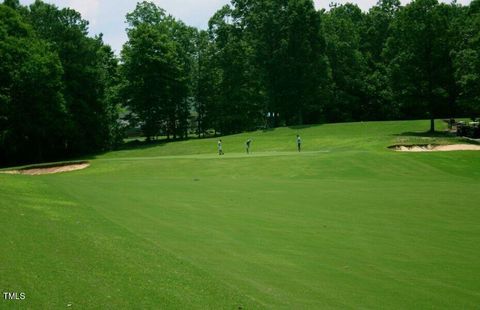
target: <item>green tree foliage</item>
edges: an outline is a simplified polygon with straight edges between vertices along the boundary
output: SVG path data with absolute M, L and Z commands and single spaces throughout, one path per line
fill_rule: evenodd
M 459 100 L 460 110 L 466 110 L 469 115 L 476 116 L 480 113 L 480 0 L 474 0 L 468 9 L 462 11 L 457 19 L 459 21 L 456 25 L 460 30 L 460 35 L 453 53 L 454 59 L 455 80 L 459 89 Z
M 34 33 L 30 26 L 24 22 L 19 14 L 11 8 L 5 5 L 0 5 L 0 53 L 2 61 L 0 63 L 0 163 L 14 163 L 18 161 L 39 160 L 53 158 L 63 153 L 65 141 L 62 132 L 66 124 L 66 112 L 65 103 L 62 92 L 62 68 L 58 57 L 50 48 L 48 44 L 34 37 Z
M 10 7 L 15 10 L 20 8 L 20 1 L 18 0 L 5 0 L 3 4 Z
M 266 82 L 265 86 L 268 94 L 269 110 L 280 113 L 280 121 L 289 124 L 298 124 L 318 122 L 325 102 L 321 96 L 329 87 L 329 78 L 325 53 L 326 43 L 321 29 L 322 25 L 319 12 L 315 11 L 312 1 L 265 1 L 266 10 L 262 14 L 266 13 L 271 16 L 260 17 L 259 29 L 263 42 L 257 42 L 259 51 L 257 60 L 262 64 L 265 71 Z
M 127 19 L 129 26 L 127 30 L 129 39 L 122 52 L 122 58 L 123 62 L 122 71 L 126 82 L 123 91 L 125 101 L 133 116 L 142 127 L 144 133 L 148 139 L 163 134 L 174 137 L 187 137 L 188 119 L 190 111 L 189 100 L 193 93 L 193 59 L 196 31 L 171 17 L 166 15 L 165 11 L 150 2 L 143 2 L 138 4 L 134 12 L 127 15 Z
M 388 38 L 392 35 L 392 29 L 391 25 L 400 7 L 400 0 L 381 0 L 364 15 L 364 23 L 360 49 L 363 55 L 367 65 L 364 83 L 365 101 L 362 106 L 361 120 L 375 120 L 394 119 L 398 117 L 399 113 L 398 108 L 393 102 L 387 73 L 388 61 L 384 56 L 384 48 Z
M 436 0 L 416 0 L 400 10 L 392 24 L 392 34 L 388 40 L 385 52 L 390 61 L 389 66 L 389 72 L 393 96 L 400 108 L 402 118 L 432 118 L 431 131 L 435 129 L 433 119 L 439 117 L 447 117 L 453 115 L 452 104 L 456 97 L 451 53 L 452 48 L 448 30 L 451 7 L 443 4 L 439 5 Z
M 352 121 L 361 120 L 365 118 L 363 106 L 366 101 L 366 97 L 365 82 L 367 74 L 367 63 L 364 55 L 361 51 L 362 35 L 364 24 L 364 15 L 356 5 L 350 4 L 339 6 L 333 6 L 329 12 L 324 14 L 325 26 L 325 32 L 327 43 L 327 48 L 326 52 L 329 60 L 334 84 L 333 89 L 333 94 L 328 102 L 326 113 L 327 120 L 332 121 Z
M 112 125 L 110 117 L 111 108 L 106 100 L 106 91 L 111 75 L 103 70 L 109 70 L 108 66 L 112 66 L 114 55 L 105 49 L 101 37 L 93 38 L 88 37 L 88 22 L 82 19 L 79 13 L 70 9 L 59 9 L 52 5 L 37 1 L 30 8 L 28 16 L 31 23 L 39 36 L 51 44 L 59 55 L 64 72 L 65 98 L 69 116 L 70 125 L 67 130 L 69 150 L 72 154 L 79 154 L 83 152 L 90 152 L 102 149 L 109 145 L 111 138 L 110 134 Z
M 201 33 L 199 39 L 197 99 L 200 132 L 204 132 L 209 128 L 213 128 L 223 133 L 230 133 L 253 129 L 259 126 L 285 124 L 290 125 L 317 122 L 322 119 L 322 114 L 331 85 L 320 13 L 315 10 L 312 1 L 260 1 L 236 0 L 217 12 L 210 20 L 208 33 Z
M 194 58 L 196 65 L 195 73 L 194 106 L 197 115 L 196 122 L 198 135 L 204 135 L 208 129 L 216 128 L 220 128 L 217 121 L 220 117 L 219 96 L 220 90 L 218 89 L 221 76 L 218 66 L 214 65 L 215 53 L 214 45 L 209 38 L 209 33 L 206 31 L 200 31 L 196 39 L 196 46 L 197 53 Z
M 478 94 L 478 22 L 474 1 L 468 10 L 456 4 L 440 4 L 434 0 L 417 0 L 402 8 L 398 0 L 381 0 L 365 14 L 353 4 L 334 5 L 327 11 L 315 12 L 312 1 L 233 0 L 230 5 L 219 10 L 210 21 L 208 37 L 204 36 L 202 65 L 203 69 L 197 82 L 199 106 L 204 131 L 208 126 L 227 133 L 250 129 L 250 121 L 258 125 L 265 123 L 262 117 L 253 116 L 274 112 L 275 117 L 269 119 L 274 126 L 330 121 L 356 121 L 413 118 L 432 118 L 461 116 L 476 111 Z
M 88 37 L 88 22 L 82 20 L 80 14 L 70 9 L 59 9 L 52 5 L 37 1 L 28 8 L 19 5 L 18 1 L 7 1 L 1 6 L 0 33 L 0 165 L 51 160 L 64 158 L 110 148 L 118 137 L 119 133 L 117 120 L 119 100 L 115 100 L 112 94 L 117 87 L 115 78 L 118 65 L 113 52 L 102 41 L 101 37 L 92 38 Z
M 218 90 L 217 97 L 218 102 L 213 108 L 216 118 L 217 128 L 223 133 L 230 133 L 253 129 L 262 116 L 261 110 L 262 106 L 261 102 L 259 98 L 258 81 L 256 77 L 256 69 L 251 61 L 253 56 L 251 47 L 246 39 L 245 34 L 242 30 L 242 26 L 234 21 L 233 12 L 229 6 L 225 6 L 222 10 L 218 11 L 212 18 L 209 24 L 210 30 L 209 30 L 215 52 L 212 56 L 210 65 L 216 68 L 217 72 L 214 89 Z

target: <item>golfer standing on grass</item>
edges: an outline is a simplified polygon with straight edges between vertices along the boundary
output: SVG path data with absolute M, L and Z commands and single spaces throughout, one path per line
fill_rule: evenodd
M 301 152 L 301 147 L 302 141 L 300 136 L 298 134 L 297 136 L 297 146 L 298 152 Z
M 222 147 L 222 141 L 221 138 L 218 142 L 218 149 L 219 155 L 224 155 Z
M 246 151 L 248 155 L 250 152 L 250 148 L 252 140 L 250 139 L 249 138 L 246 142 Z

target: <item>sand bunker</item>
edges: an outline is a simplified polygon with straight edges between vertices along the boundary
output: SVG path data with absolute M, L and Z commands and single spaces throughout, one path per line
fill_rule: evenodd
M 87 168 L 90 164 L 87 162 L 77 162 L 75 163 L 70 163 L 58 164 L 45 166 L 34 166 L 16 170 L 2 171 L 0 173 L 11 174 L 37 175 L 53 174 L 58 173 L 73 171 L 80 170 Z
M 443 151 L 480 151 L 480 145 L 468 144 L 441 145 L 434 145 L 428 144 L 430 145 L 397 145 L 389 147 L 391 149 L 402 152 L 422 152 Z

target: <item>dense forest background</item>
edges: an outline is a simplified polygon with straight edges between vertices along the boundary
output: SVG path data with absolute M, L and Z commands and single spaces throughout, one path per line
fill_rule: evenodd
M 316 11 L 312 0 L 233 0 L 214 14 L 206 31 L 193 28 L 174 18 L 151 2 L 141 2 L 127 17 L 129 39 L 118 57 L 100 36 L 88 37 L 88 24 L 78 12 L 38 1 L 27 7 L 21 6 L 18 0 L 5 0 L 0 6 L 0 166 L 69 158 L 110 149 L 122 143 L 125 131 L 131 128 L 140 128 L 148 140 L 164 135 L 171 139 L 185 138 L 194 131 L 198 136 L 215 133 L 227 134 L 269 127 L 335 122 L 477 116 L 480 112 L 480 0 L 473 0 L 469 6 L 439 3 L 435 0 L 415 0 L 403 7 L 398 0 L 381 0 L 367 12 L 362 12 L 356 4 L 334 5 L 328 10 Z

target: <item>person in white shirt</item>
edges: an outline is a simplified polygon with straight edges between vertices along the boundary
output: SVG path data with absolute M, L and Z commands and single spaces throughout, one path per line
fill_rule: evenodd
M 297 146 L 298 152 L 301 152 L 301 147 L 302 141 L 300 136 L 298 134 L 297 136 Z
M 217 146 L 218 144 L 218 149 L 219 155 L 224 155 L 223 149 L 222 146 L 222 141 L 221 139 L 219 140 Z

